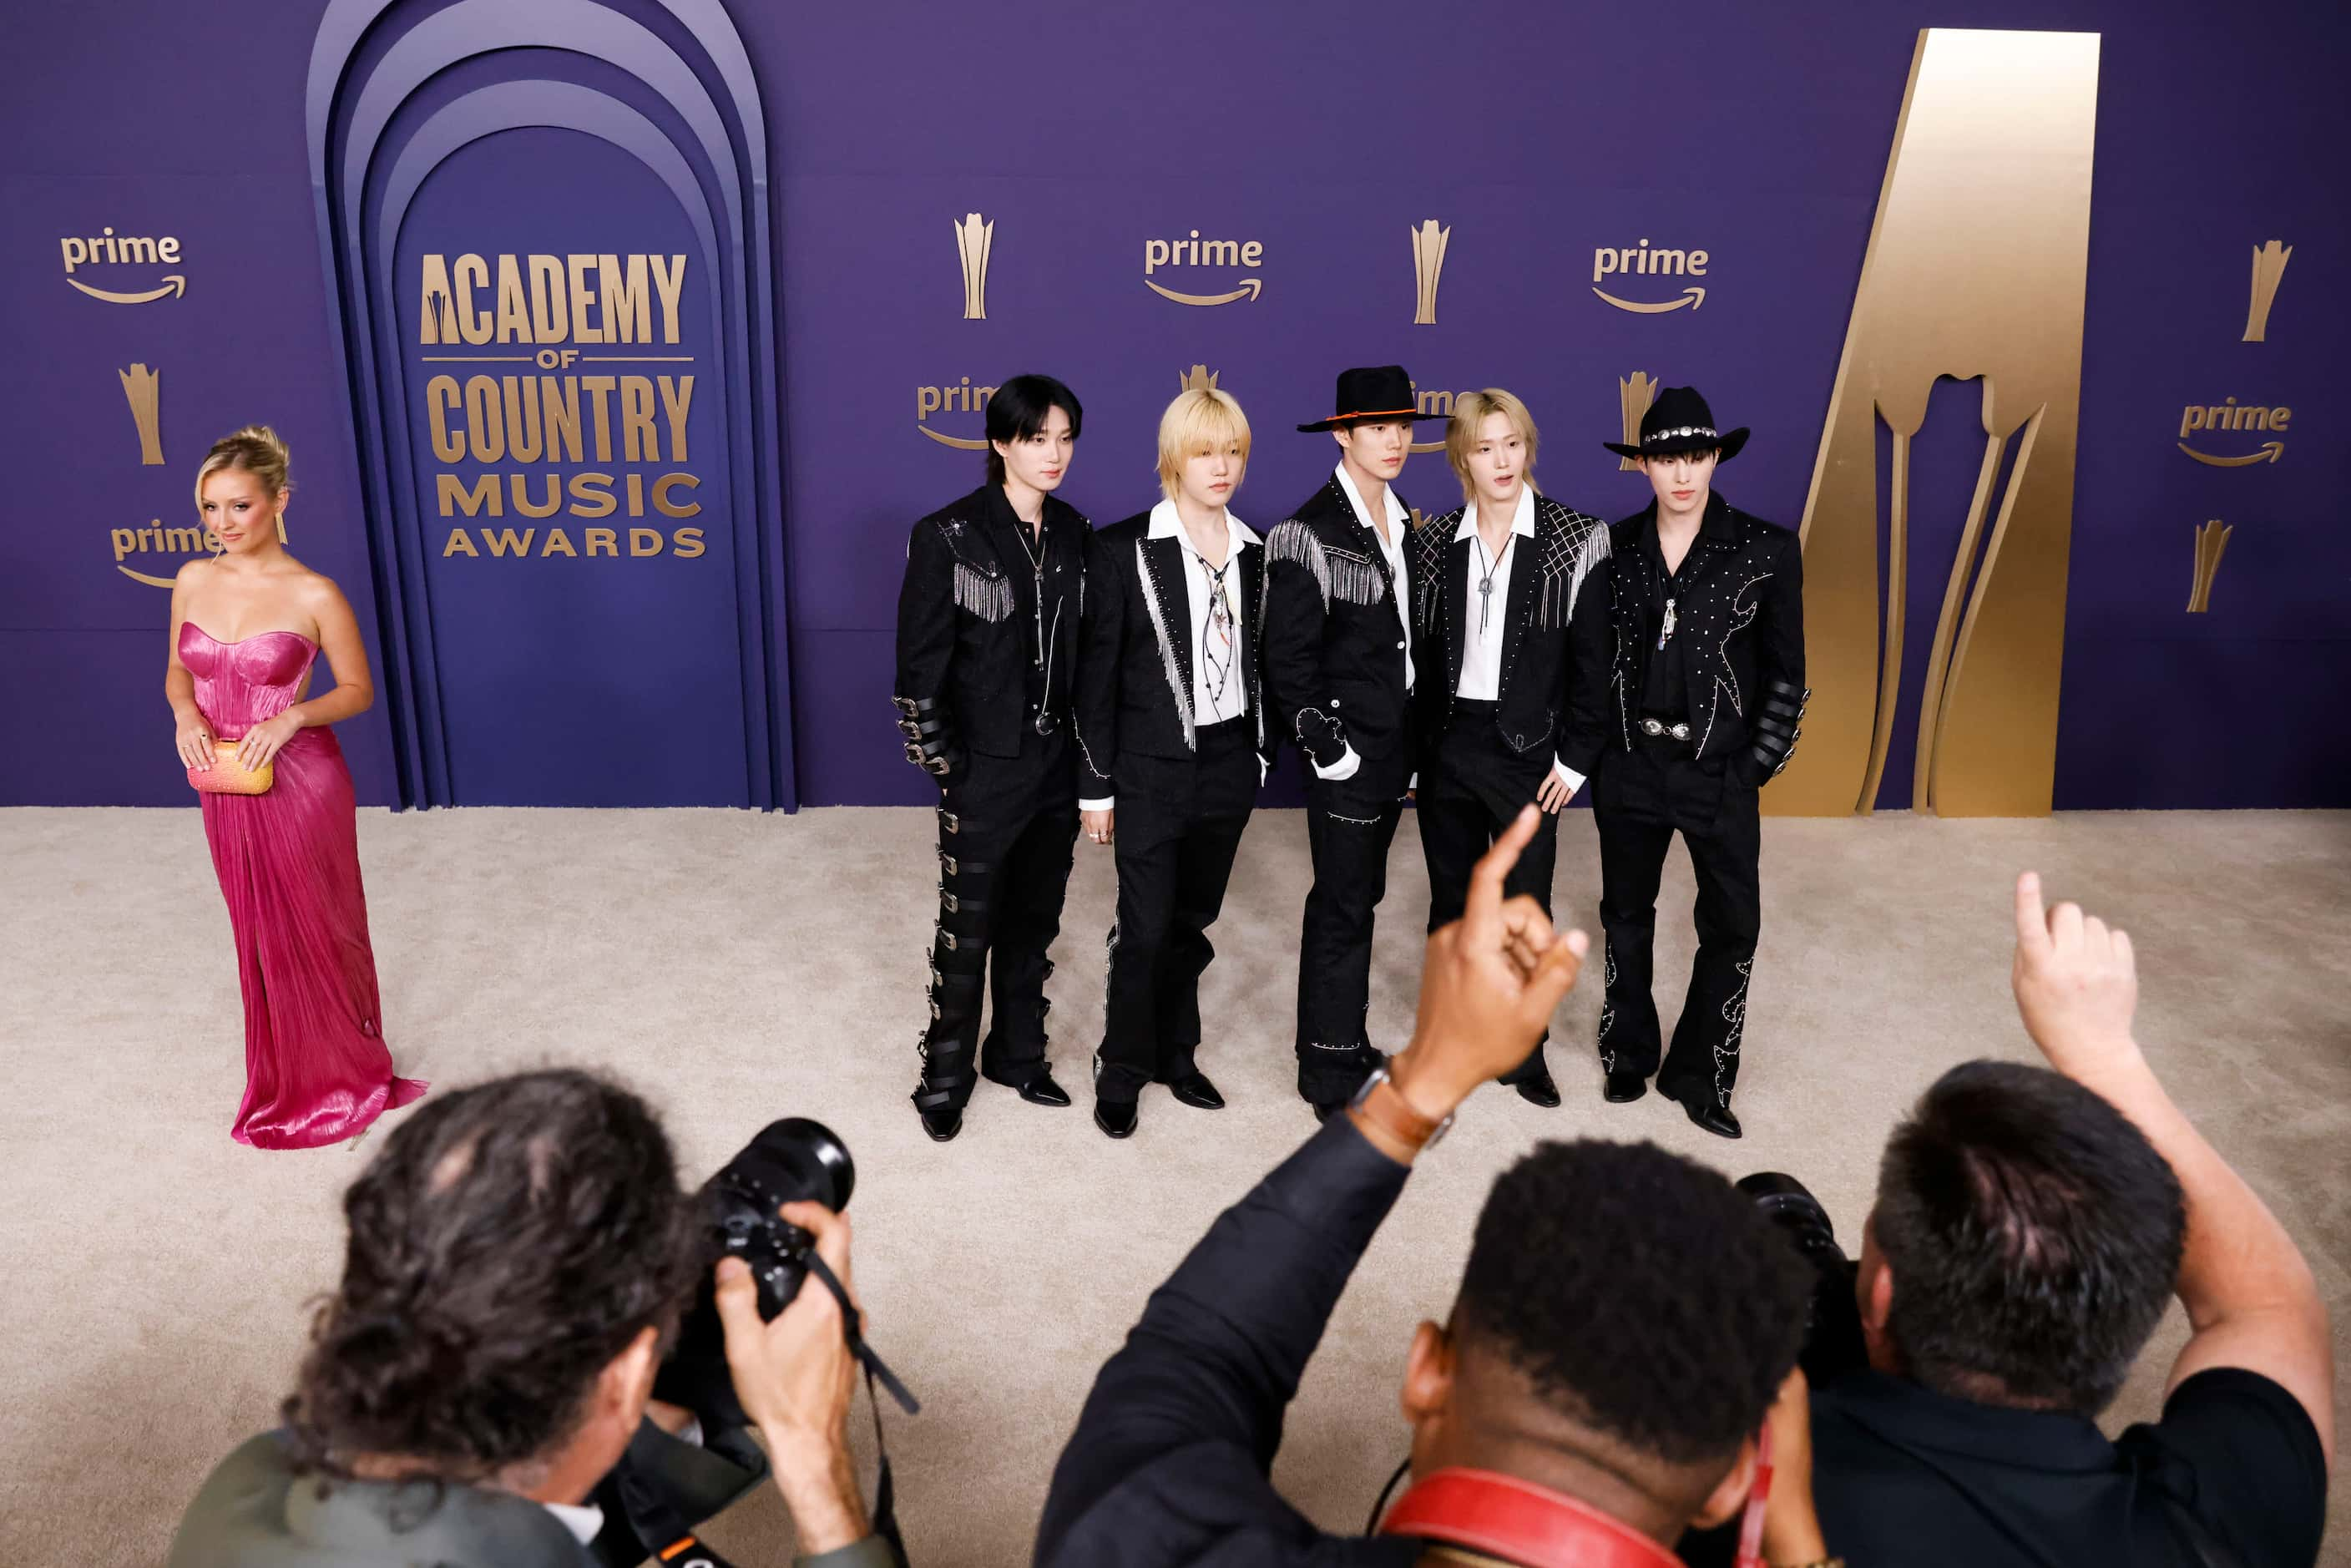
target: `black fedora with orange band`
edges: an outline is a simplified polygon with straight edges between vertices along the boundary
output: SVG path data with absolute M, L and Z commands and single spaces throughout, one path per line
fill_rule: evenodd
M 1297 426 L 1301 433 L 1324 432 L 1365 423 L 1447 419 L 1448 414 L 1418 413 L 1411 380 L 1401 365 L 1345 369 L 1337 377 L 1334 404 L 1337 412 L 1326 419 Z

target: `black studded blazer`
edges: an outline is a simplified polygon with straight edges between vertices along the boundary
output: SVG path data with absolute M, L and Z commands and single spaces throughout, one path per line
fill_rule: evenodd
M 1040 576 L 1029 557 L 1025 532 L 999 485 L 991 483 L 916 521 L 912 531 L 897 614 L 894 698 L 911 760 L 959 762 L 965 750 L 998 757 L 1018 757 L 1023 728 L 1034 724 L 1038 709 L 1066 716 L 1073 699 L 1080 619 L 1083 609 L 1086 517 L 1052 496 L 1046 497 L 1042 528 L 1042 612 L 1038 612 Z M 1041 674 L 1033 669 L 1040 646 L 1046 655 Z
M 1760 786 L 1784 767 L 1796 743 L 1806 699 L 1801 546 L 1794 532 L 1734 508 L 1719 493 L 1712 496 L 1681 576 L 1675 636 L 1689 638 L 1683 653 L 1694 755 L 1701 763 L 1717 762 L 1741 782 Z M 1640 695 L 1657 632 L 1649 610 L 1651 564 L 1645 542 L 1656 534 L 1655 502 L 1639 513 L 1612 525 L 1606 593 L 1584 593 L 1573 625 L 1580 696 L 1562 757 L 1573 769 L 1589 774 L 1607 747 L 1631 749 L 1639 717 Z
M 1611 536 L 1606 523 L 1538 494 L 1534 498 L 1535 533 L 1512 564 L 1506 603 L 1499 607 L 1506 627 L 1495 727 L 1511 752 L 1549 762 L 1561 743 L 1562 722 L 1572 693 L 1571 620 L 1589 580 L 1608 558 Z M 1433 748 L 1450 724 L 1461 678 L 1468 619 L 1478 612 L 1470 602 L 1473 543 L 1456 538 L 1466 507 L 1424 522 L 1411 535 L 1418 733 L 1424 748 Z
M 1180 540 L 1148 537 L 1153 514 L 1146 512 L 1094 531 L 1088 539 L 1088 597 L 1081 622 L 1075 724 L 1080 750 L 1080 799 L 1114 797 L 1120 758 L 1133 755 L 1181 758 L 1195 754 L 1194 670 L 1196 627 L 1190 613 L 1189 564 Z M 1276 749 L 1275 731 L 1266 723 L 1257 641 L 1263 608 L 1264 549 L 1254 542 L 1235 551 L 1228 566 L 1241 607 L 1237 634 L 1241 689 L 1248 703 L 1257 750 L 1269 768 Z

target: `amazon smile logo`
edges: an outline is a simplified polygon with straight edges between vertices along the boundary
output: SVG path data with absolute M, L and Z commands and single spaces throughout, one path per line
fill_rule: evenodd
M 1168 300 L 1189 306 L 1213 307 L 1245 299 L 1255 300 L 1262 290 L 1262 278 L 1247 277 L 1230 280 L 1237 286 L 1220 292 L 1188 292 L 1173 289 L 1153 280 L 1153 275 L 1162 267 L 1224 267 L 1256 268 L 1261 265 L 1262 241 L 1203 240 L 1197 229 L 1188 231 L 1188 237 L 1168 239 L 1152 238 L 1145 241 L 1144 281 L 1147 287 Z
M 183 274 L 164 275 L 157 287 L 131 290 L 101 288 L 73 276 L 82 267 L 95 265 L 116 266 L 177 266 L 182 262 L 181 242 L 176 236 L 149 237 L 117 236 L 112 227 L 106 227 L 96 236 L 64 236 L 59 243 L 67 282 L 79 292 L 109 303 L 137 304 L 183 295 L 187 282 Z
M 1597 286 L 1611 276 L 1677 277 L 1705 277 L 1709 259 L 1708 251 L 1653 248 L 1646 236 L 1632 247 L 1596 247 L 1593 252 L 1593 292 L 1610 306 L 1633 313 L 1659 314 L 1687 307 L 1694 310 L 1701 306 L 1708 291 L 1700 284 L 1684 287 L 1677 298 L 1653 303 L 1622 298 Z
M 968 376 L 960 378 L 956 384 L 925 385 L 916 387 L 917 427 L 922 434 L 942 445 L 961 450 L 985 451 L 988 444 L 984 435 L 970 437 L 945 434 L 928 423 L 932 414 L 945 413 L 984 414 L 987 401 L 997 388 L 991 385 L 974 385 Z
M 2189 405 L 2184 407 L 2179 433 L 2179 450 L 2199 463 L 2216 466 L 2244 466 L 2266 462 L 2274 464 L 2283 456 L 2284 443 L 2277 440 L 2267 441 L 2247 455 L 2223 455 L 2201 452 L 2188 444 L 2188 436 L 2199 431 L 2249 431 L 2284 432 L 2294 411 L 2285 406 L 2241 405 L 2232 395 L 2218 405 Z

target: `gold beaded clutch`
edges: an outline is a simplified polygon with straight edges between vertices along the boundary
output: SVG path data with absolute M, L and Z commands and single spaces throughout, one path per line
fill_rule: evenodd
M 199 792 L 246 795 L 258 795 L 269 791 L 274 779 L 274 759 L 255 770 L 248 770 L 238 761 L 238 741 L 214 739 L 213 747 L 215 760 L 210 768 L 187 768 L 189 783 Z

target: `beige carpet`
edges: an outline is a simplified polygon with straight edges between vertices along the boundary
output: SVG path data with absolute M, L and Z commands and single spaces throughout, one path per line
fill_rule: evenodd
M 1137 1136 L 1114 1145 L 1091 1127 L 1082 1092 L 1102 1012 L 1101 948 L 1114 891 L 1109 852 L 1081 844 L 1053 988 L 1056 1059 L 1080 1105 L 1049 1112 L 984 1083 L 957 1143 L 929 1145 L 908 1105 L 935 876 L 928 811 L 572 812 L 487 810 L 360 818 L 388 1035 L 400 1070 L 445 1086 L 543 1063 L 584 1063 L 622 1073 L 664 1109 L 689 1170 L 706 1171 L 771 1116 L 813 1114 L 843 1134 L 859 1161 L 857 1272 L 877 1343 L 926 1402 L 924 1416 L 891 1425 L 909 1538 L 925 1568 L 1024 1563 L 1052 1463 L 1098 1364 L 1210 1217 L 1310 1132 L 1288 1051 L 1298 917 L 1308 878 L 1302 814 L 1268 812 L 1250 828 L 1205 988 L 1206 1065 L 1233 1104 L 1210 1115 L 1147 1095 Z M 1945 1066 L 1973 1054 L 2025 1055 L 2007 994 L 2010 876 L 2025 864 L 2131 929 L 2145 967 L 2141 1036 L 2175 1093 L 2301 1239 L 2342 1325 L 2351 1298 L 2351 815 L 2232 813 L 2079 815 L 2038 821 L 1766 821 L 1764 935 L 1750 1009 L 1740 1145 L 1710 1140 L 1659 1100 L 1606 1107 L 1588 1050 L 1598 998 L 1589 985 L 1569 998 L 1553 1056 L 1567 1103 L 1549 1113 L 1488 1089 L 1414 1180 L 1344 1300 L 1292 1415 L 1277 1479 L 1329 1527 L 1356 1528 L 1404 1442 L 1394 1392 L 1412 1323 L 1446 1309 L 1476 1210 L 1493 1173 L 1541 1136 L 1648 1137 L 1724 1167 L 1795 1171 L 1857 1232 L 1883 1136 L 1902 1108 Z M 3 811 L 0 1170 L 10 1302 L 0 1501 L 14 1556 L 110 1564 L 154 1562 L 207 1466 L 272 1419 L 302 1343 L 303 1302 L 338 1273 L 340 1191 L 371 1149 L 259 1154 L 226 1135 L 242 1082 L 241 1023 L 228 928 L 194 810 Z M 1400 1044 L 1416 986 L 1426 885 L 1408 814 L 1380 928 L 1372 1017 L 1377 1043 Z M 780 1505 L 763 1493 L 712 1533 L 737 1562 L 785 1562 L 789 1533 Z M 1589 814 L 1568 816 L 1558 883 L 1563 913 L 1592 924 L 1598 883 Z M 1659 971 L 1687 975 L 1688 869 L 1677 853 L 1665 885 Z M 2148 1416 L 2183 1332 L 2176 1311 L 2115 1415 Z M 2339 1500 L 2328 1561 L 2351 1563 Z

